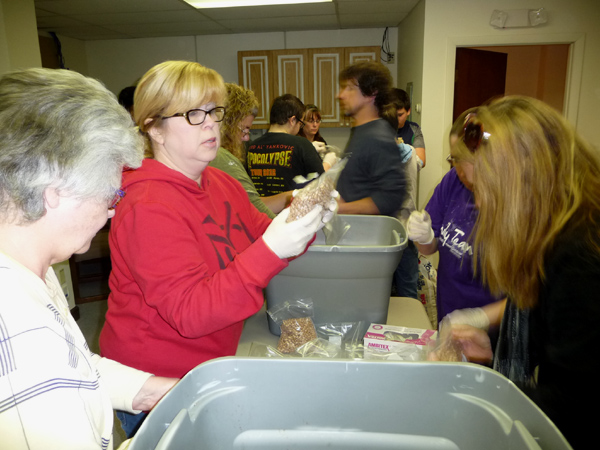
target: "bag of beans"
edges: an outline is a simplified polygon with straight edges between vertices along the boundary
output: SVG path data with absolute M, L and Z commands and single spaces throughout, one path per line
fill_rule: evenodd
M 295 194 L 290 206 L 290 212 L 286 222 L 292 222 L 302 217 L 312 210 L 317 205 L 322 205 L 324 210 L 328 209 L 332 198 L 332 193 L 336 187 L 338 179 L 347 161 L 348 160 L 344 159 L 337 163 L 326 172 L 322 173 L 318 178 L 309 183 Z M 297 177 L 293 180 L 298 182 Z
M 313 320 L 313 303 L 312 299 L 299 299 L 301 300 L 286 301 L 267 311 L 273 321 L 280 326 L 281 332 L 277 350 L 286 354 L 293 353 L 300 347 L 310 341 L 317 338 L 316 332 Z

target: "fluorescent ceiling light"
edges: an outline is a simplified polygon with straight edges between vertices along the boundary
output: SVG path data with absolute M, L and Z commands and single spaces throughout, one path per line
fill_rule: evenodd
M 245 7 L 252 6 L 276 5 L 299 4 L 313 3 L 332 2 L 332 0 L 184 0 L 185 2 L 198 9 L 207 8 Z

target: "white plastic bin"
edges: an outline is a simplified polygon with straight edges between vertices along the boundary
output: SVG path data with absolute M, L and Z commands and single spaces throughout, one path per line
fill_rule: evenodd
M 484 367 L 467 363 L 368 362 L 362 361 L 250 358 L 231 357 L 209 361 L 195 368 L 162 399 L 149 415 L 132 441 L 129 450 L 158 450 L 293 449 L 297 450 L 334 449 L 388 449 L 535 450 L 567 450 L 571 448 L 558 430 L 542 411 L 511 382 L 500 374 Z

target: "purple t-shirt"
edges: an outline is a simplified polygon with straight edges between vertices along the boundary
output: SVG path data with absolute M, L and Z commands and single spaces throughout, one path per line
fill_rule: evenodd
M 456 309 L 479 307 L 489 304 L 500 299 L 491 295 L 487 288 L 483 287 L 480 279 L 475 277 L 473 272 L 472 261 L 473 250 L 471 233 L 477 217 L 477 210 L 475 206 L 473 194 L 461 183 L 454 168 L 446 174 L 435 190 L 425 209 L 431 216 L 433 229 L 438 242 L 439 260 L 437 276 L 437 299 L 438 321 L 446 315 Z

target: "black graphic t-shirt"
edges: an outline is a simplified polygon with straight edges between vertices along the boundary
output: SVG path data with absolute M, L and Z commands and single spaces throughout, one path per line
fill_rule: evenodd
M 268 196 L 299 188 L 304 185 L 294 182 L 294 177 L 300 175 L 308 179 L 310 174 L 315 173 L 319 175 L 324 172 L 322 161 L 313 145 L 305 138 L 284 133 L 276 133 L 268 132 L 251 143 L 247 152 L 247 162 L 248 172 L 260 196 Z

